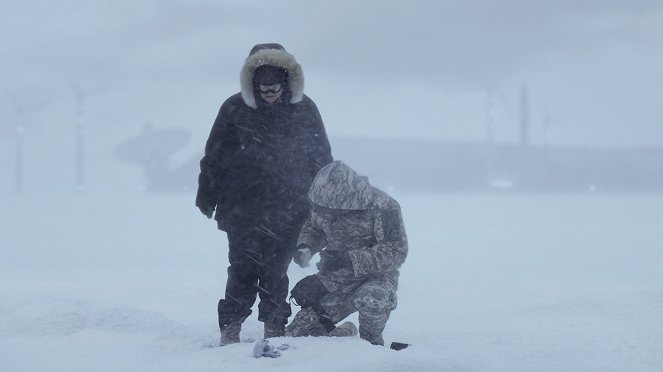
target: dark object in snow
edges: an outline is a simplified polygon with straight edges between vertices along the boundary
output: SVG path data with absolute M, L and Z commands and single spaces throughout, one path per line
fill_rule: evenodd
M 398 350 L 402 350 L 412 345 L 410 345 L 410 344 L 398 342 L 392 342 L 390 346 L 390 349 L 398 351 Z
M 253 350 L 253 354 L 255 358 L 266 357 L 276 358 L 281 356 L 281 351 L 285 350 L 289 348 L 288 344 L 275 345 L 271 343 L 267 339 L 257 341 L 254 345 Z

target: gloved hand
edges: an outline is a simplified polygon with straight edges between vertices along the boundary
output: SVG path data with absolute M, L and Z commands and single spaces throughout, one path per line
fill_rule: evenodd
M 304 244 L 299 244 L 297 251 L 293 257 L 294 262 L 298 265 L 303 268 L 310 266 L 310 261 L 313 254 L 311 250 L 308 246 Z
M 202 214 L 206 216 L 209 219 L 211 219 L 213 215 L 215 208 L 215 206 L 211 205 L 198 205 L 198 207 Z
M 343 268 L 352 268 L 352 263 L 349 254 L 345 251 L 333 250 L 325 249 L 320 253 L 321 259 L 317 266 L 320 271 L 335 271 L 339 270 Z

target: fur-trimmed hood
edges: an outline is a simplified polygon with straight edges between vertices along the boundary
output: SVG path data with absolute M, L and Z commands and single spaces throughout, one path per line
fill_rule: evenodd
M 302 101 L 304 88 L 304 77 L 301 67 L 296 61 L 293 55 L 289 54 L 281 45 L 273 43 L 274 44 L 259 44 L 254 47 L 245 61 L 240 74 L 241 94 L 244 101 L 247 105 L 255 109 L 258 107 L 254 96 L 253 79 L 256 70 L 259 66 L 266 65 L 271 65 L 283 68 L 287 71 L 289 76 L 287 82 L 288 87 L 291 94 L 290 103 L 297 103 Z

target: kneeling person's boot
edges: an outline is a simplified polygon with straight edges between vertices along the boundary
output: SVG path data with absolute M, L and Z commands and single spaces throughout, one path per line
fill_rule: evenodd
M 281 337 L 285 336 L 285 324 L 279 323 L 265 322 L 264 325 L 264 339 L 276 337 Z
M 325 327 L 320 321 L 318 316 L 312 308 L 307 308 L 299 311 L 295 316 L 293 320 L 286 328 L 285 336 L 292 337 L 312 336 L 316 337 L 325 335 L 327 333 Z
M 240 342 L 239 336 L 241 331 L 241 327 L 243 322 L 246 318 L 241 318 L 241 319 L 231 323 L 221 330 L 220 346 L 223 346 Z
M 384 340 L 382 334 L 382 333 L 377 334 L 365 333 L 361 333 L 360 331 L 360 338 L 365 340 L 369 342 L 374 345 L 377 345 L 384 346 Z
M 352 337 L 357 335 L 358 333 L 357 327 L 351 321 L 347 321 L 336 327 L 326 335 L 328 336 L 333 337 Z

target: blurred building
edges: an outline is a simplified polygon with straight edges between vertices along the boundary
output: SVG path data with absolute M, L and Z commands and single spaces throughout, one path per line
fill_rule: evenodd
M 527 192 L 663 192 L 663 148 L 650 148 L 611 150 L 552 146 L 511 145 L 475 142 L 455 142 L 391 139 L 330 138 L 335 158 L 346 162 L 371 179 L 372 183 L 384 189 L 401 192 L 475 192 L 498 191 Z M 150 192 L 194 192 L 197 188 L 198 166 L 202 153 L 193 156 L 188 160 L 175 165 L 171 160 L 189 139 L 189 133 L 180 129 L 157 129 L 147 126 L 141 134 L 118 145 L 115 150 L 115 159 L 135 164 L 144 169 L 146 189 Z

